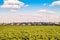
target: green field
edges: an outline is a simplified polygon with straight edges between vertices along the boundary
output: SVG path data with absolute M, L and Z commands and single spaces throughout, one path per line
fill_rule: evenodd
M 60 26 L 19 26 L 15 25 L 11 26 L 12 25 L 5 25 L 7 26 L 0 25 L 0 40 L 60 40 Z

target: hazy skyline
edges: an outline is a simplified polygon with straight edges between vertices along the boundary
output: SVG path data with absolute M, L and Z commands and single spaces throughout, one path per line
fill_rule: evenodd
M 5 22 L 26 22 L 24 21 L 28 22 L 32 22 L 37 21 L 35 22 L 39 21 L 38 22 L 40 21 L 43 22 L 41 21 L 46 22 L 60 22 L 60 0 L 0 0 L 0 23 Z

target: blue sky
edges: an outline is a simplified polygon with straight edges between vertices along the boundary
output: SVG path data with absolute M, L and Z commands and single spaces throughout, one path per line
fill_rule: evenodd
M 19 15 L 25 15 L 26 16 L 30 15 L 30 16 L 33 15 L 33 16 L 42 16 L 43 17 L 43 19 L 40 17 L 40 19 L 38 18 L 39 21 L 40 19 L 44 20 L 44 17 L 48 16 L 46 19 L 48 19 L 48 17 L 50 17 L 50 21 L 51 21 L 51 19 L 54 19 L 53 22 L 55 19 L 60 20 L 59 16 L 60 17 L 60 1 L 59 0 L 17 0 L 17 2 L 19 1 L 19 2 L 22 2 L 21 5 L 17 5 L 18 8 L 13 7 L 13 4 L 15 5 L 13 2 L 15 2 L 16 4 L 18 4 L 18 3 L 16 3 L 16 1 L 13 1 L 11 0 L 12 2 L 9 1 L 12 5 L 11 5 L 12 7 L 10 7 L 5 5 L 5 1 L 4 0 L 0 0 L 0 5 L 2 8 L 0 8 L 0 16 L 2 16 L 0 18 L 2 17 L 2 20 L 1 21 L 3 22 L 2 20 L 3 20 L 5 21 L 9 19 L 7 17 L 9 17 L 11 21 L 12 20 L 13 21 L 14 17 L 16 17 L 17 16 L 17 19 L 19 19 L 20 17 L 18 18 Z M 7 2 L 8 2 L 7 0 L 6 4 L 10 5 Z M 25 4 L 23 5 L 23 3 Z M 6 20 L 4 20 L 6 18 Z M 34 19 L 33 17 L 32 19 Z M 27 20 L 27 19 L 24 19 Z M 13 10 L 11 11 L 11 10 Z M 12 11 L 14 11 L 12 12 Z M 54 19 L 54 18 L 56 18 Z M 58 2 L 59 2 L 59 3 Z M 23 6 L 22 5 L 23 5 Z M 19 6 L 19 7 L 18 6 Z M 12 17 L 12 18 L 11 18 Z M 29 18 L 28 18 L 29 19 Z M 16 20 L 15 21 L 16 21 Z M 46 20 L 45 21 L 46 21 Z
M 27 7 L 27 10 L 32 11 L 30 9 L 32 9 L 33 10 L 34 9 L 34 12 L 35 10 L 39 10 L 39 9 L 48 9 L 49 10 L 57 11 L 58 12 L 60 10 L 60 6 L 51 7 L 49 6 L 53 2 L 58 0 L 18 0 L 18 1 L 24 2 L 24 3 L 29 5 L 29 7 Z M 0 5 L 3 5 L 4 4 L 4 0 L 0 0 Z M 21 9 L 26 9 L 26 8 L 25 8 L 24 7 L 20 9 L 21 10 Z M 46 6 L 43 5 L 46 4 Z M 32 8 L 33 8 L 33 9 Z M 53 9 L 52 8 L 53 8 Z M 57 11 L 58 10 L 58 11 Z
M 27 4 L 34 4 L 32 5 L 38 4 L 36 5 L 40 4 L 38 5 L 45 3 L 49 4 L 54 1 L 57 1 L 55 0 L 19 0 L 22 1 Z

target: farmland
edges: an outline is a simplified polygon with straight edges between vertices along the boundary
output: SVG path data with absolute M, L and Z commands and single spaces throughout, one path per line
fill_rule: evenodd
M 27 25 L 24 26 L 20 25 L 22 26 L 14 25 L 0 25 L 0 40 L 60 40 L 60 26 L 25 26 Z

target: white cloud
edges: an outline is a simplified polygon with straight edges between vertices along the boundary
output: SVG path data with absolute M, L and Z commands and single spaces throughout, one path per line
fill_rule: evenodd
M 10 14 L 4 14 L 0 15 L 0 23 L 5 23 L 3 22 L 7 23 L 11 22 L 9 23 L 14 22 L 60 22 L 60 17 L 55 16 L 51 15 L 53 16 L 49 15 L 51 16 L 47 15 L 47 16 L 42 15 L 42 16 L 39 14 L 32 14 L 34 15 L 30 14 L 20 14 L 16 15 Z
M 20 8 L 24 6 L 24 3 L 17 0 L 4 0 L 4 5 L 1 6 L 1 8 L 12 8 L 13 11 L 17 11 L 13 9 L 17 9 Z M 26 6 L 28 6 L 27 4 Z
M 49 6 L 55 6 L 60 5 L 60 1 L 56 1 L 52 2 L 53 3 Z
M 48 4 L 44 3 L 43 6 L 46 6 Z
M 45 9 L 37 11 L 40 13 L 44 13 L 55 14 L 56 12 L 48 10 L 43 10 Z
M 28 7 L 30 5 L 26 5 L 23 7 Z
M 16 9 L 12 9 L 11 12 L 16 12 L 17 10 Z
M 25 3 L 21 2 L 17 1 L 19 0 L 5 0 L 4 3 L 5 4 L 0 7 L 5 8 L 19 8 L 25 5 L 23 4 Z

